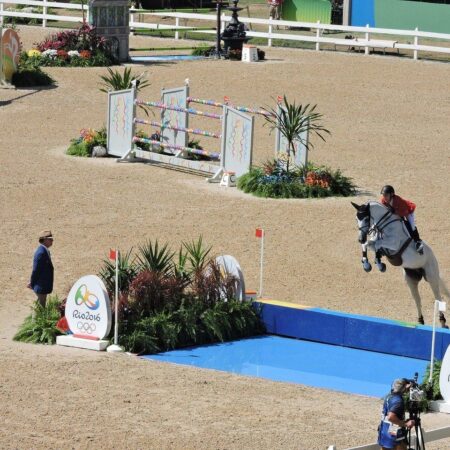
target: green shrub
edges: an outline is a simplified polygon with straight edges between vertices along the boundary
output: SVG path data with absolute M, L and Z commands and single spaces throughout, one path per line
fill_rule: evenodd
M 420 387 L 426 391 L 428 400 L 442 400 L 442 395 L 441 395 L 439 382 L 442 363 L 442 360 L 434 360 L 432 381 L 430 385 L 429 381 L 430 369 L 430 364 L 427 365 L 426 371 L 424 375 L 423 382 Z
M 210 46 L 202 45 L 192 50 L 191 55 L 196 56 L 203 56 L 208 57 L 215 53 L 215 46 Z
M 144 354 L 142 353 L 150 354 L 159 352 L 159 348 L 157 344 L 157 339 L 153 336 L 148 335 L 147 332 L 139 329 L 135 329 L 128 334 L 128 333 L 121 334 L 119 337 L 119 341 L 124 348 L 131 352 L 135 353 Z
M 71 156 L 88 157 L 92 156 L 91 155 L 89 147 L 85 142 L 80 142 L 77 140 L 72 140 L 70 145 L 65 153 Z
M 185 302 L 175 311 L 162 311 L 141 319 L 133 324 L 126 320 L 121 327 L 120 342 L 128 351 L 149 354 L 183 347 L 224 341 L 262 334 L 264 329 L 259 317 L 259 313 L 253 307 L 251 303 L 233 300 L 226 302 L 219 302 L 209 307 L 195 301 Z
M 33 313 L 25 319 L 24 323 L 20 327 L 14 338 L 15 341 L 19 341 L 31 343 L 50 344 L 54 344 L 56 341 L 56 337 L 62 333 L 56 328 L 56 324 L 61 317 L 60 310 L 61 301 L 59 300 L 57 296 L 49 296 L 47 299 L 46 306 L 44 307 L 37 303 L 33 307 Z

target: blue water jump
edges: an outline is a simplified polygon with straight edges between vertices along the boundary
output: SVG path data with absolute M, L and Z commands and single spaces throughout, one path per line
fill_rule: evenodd
M 417 371 L 421 380 L 426 369 L 427 362 L 422 360 L 314 342 L 293 339 L 276 336 L 265 335 L 258 337 L 230 342 L 171 351 L 154 355 L 143 356 L 147 359 L 217 370 L 278 381 L 295 383 L 349 393 L 377 397 L 381 397 L 389 392 L 391 382 L 396 378 L 406 377 L 412 378 Z

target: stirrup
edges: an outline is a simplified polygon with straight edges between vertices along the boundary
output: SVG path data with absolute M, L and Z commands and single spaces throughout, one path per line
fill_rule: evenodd
M 416 241 L 415 246 L 416 250 L 419 254 L 423 254 L 424 249 L 423 244 L 424 243 L 420 240 L 418 241 Z

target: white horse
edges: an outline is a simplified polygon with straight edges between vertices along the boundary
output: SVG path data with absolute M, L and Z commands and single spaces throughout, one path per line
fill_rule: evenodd
M 351 202 L 357 211 L 356 215 L 359 229 L 359 241 L 362 246 L 362 263 L 365 271 L 369 273 L 372 267 L 367 257 L 368 248 L 376 253 L 375 263 L 381 272 L 386 271 L 386 265 L 381 262 L 381 256 L 386 256 L 392 265 L 402 267 L 404 271 L 404 276 L 416 304 L 418 315 L 418 322 L 424 324 L 421 303 L 421 299 L 418 288 L 419 283 L 423 277 L 430 285 L 436 300 L 442 300 L 441 291 L 450 299 L 450 294 L 439 274 L 439 268 L 437 260 L 431 248 L 424 242 L 424 250 L 422 255 L 418 253 L 402 218 L 393 213 L 391 209 L 375 201 L 371 201 L 361 206 Z M 446 327 L 446 320 L 444 315 L 441 311 L 439 317 L 442 327 Z

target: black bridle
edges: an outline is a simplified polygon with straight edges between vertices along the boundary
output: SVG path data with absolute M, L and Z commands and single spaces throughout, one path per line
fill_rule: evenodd
M 389 225 L 397 221 L 401 221 L 401 218 L 395 218 L 389 221 L 394 214 L 389 208 L 384 215 L 380 218 L 378 222 L 375 222 L 371 214 L 370 209 L 370 203 L 365 204 L 365 211 L 357 211 L 357 218 L 361 221 L 369 217 L 369 224 L 359 227 L 359 231 L 364 234 L 365 240 L 360 243 L 365 243 L 367 239 L 367 235 L 371 234 L 375 232 L 378 234 L 382 235 L 382 231 Z M 374 223 L 370 226 L 371 221 Z M 367 229 L 367 231 L 363 231 Z

